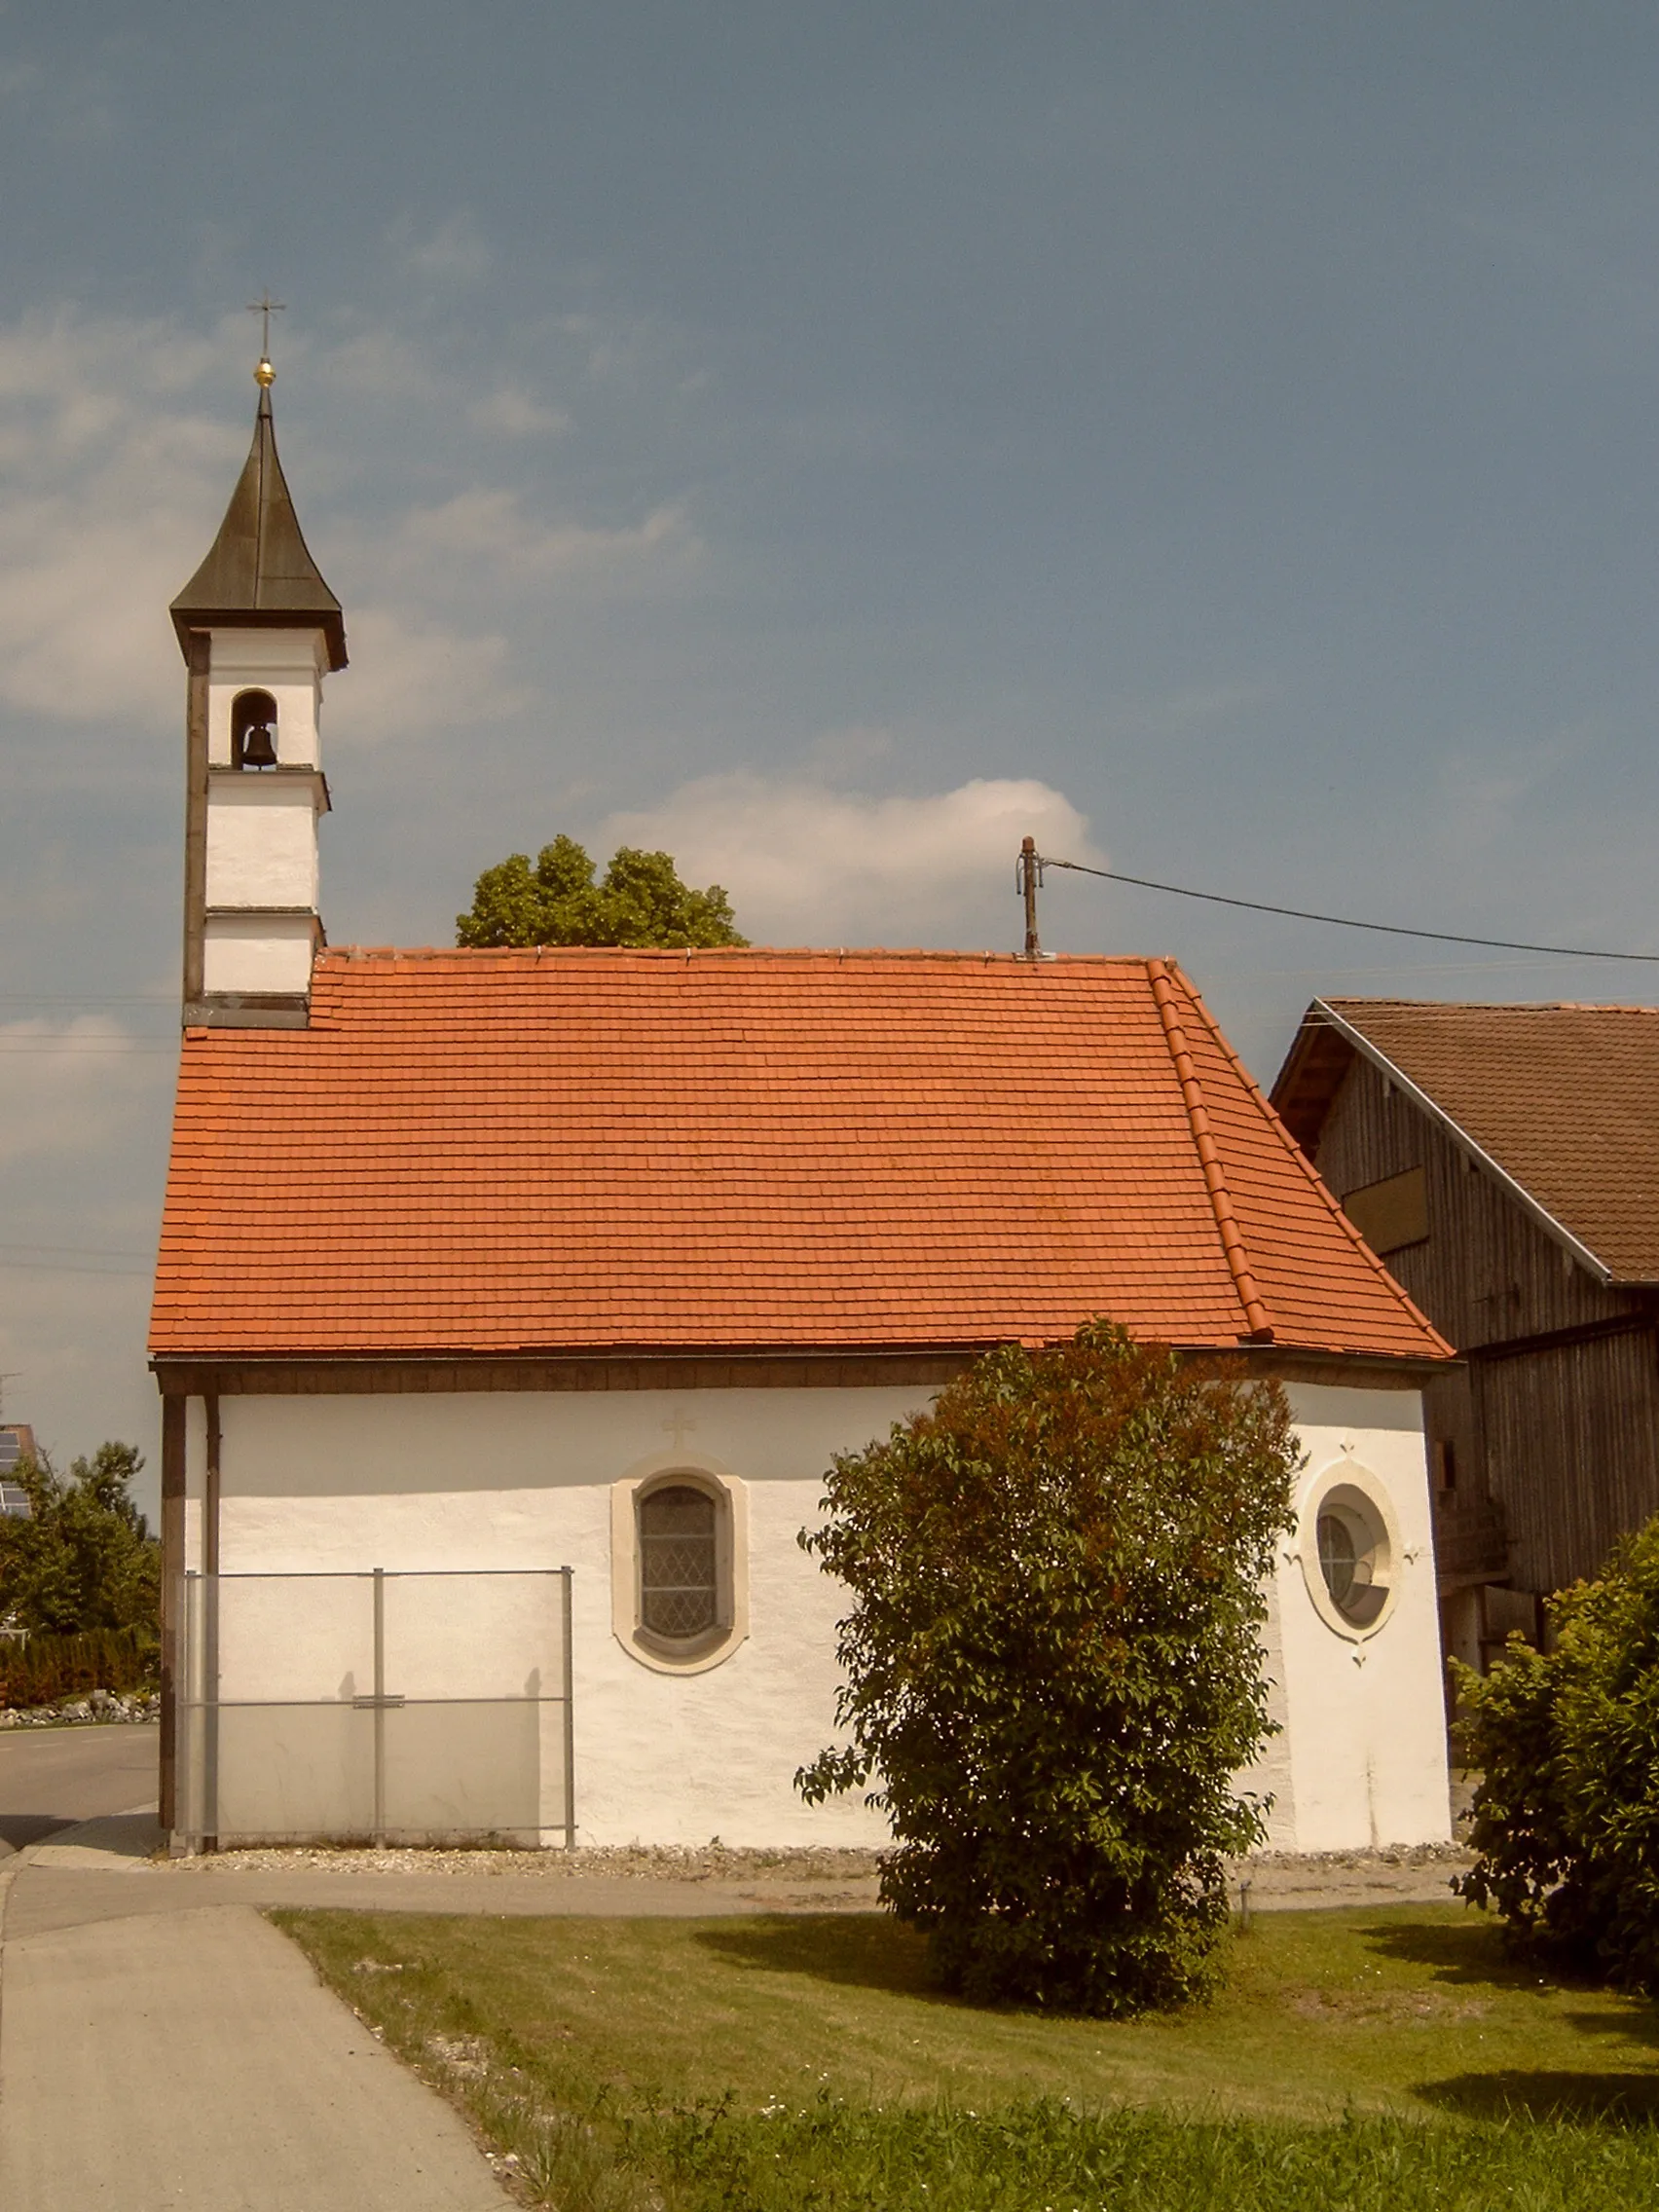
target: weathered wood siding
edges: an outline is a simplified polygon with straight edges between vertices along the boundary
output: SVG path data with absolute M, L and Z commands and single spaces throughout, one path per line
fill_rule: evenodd
M 1545 1592 L 1598 1568 L 1616 1535 L 1659 1511 L 1659 1357 L 1649 1306 L 1632 1293 L 1608 1289 L 1590 1276 L 1506 1190 L 1366 1059 L 1356 1056 L 1326 1121 L 1315 1157 L 1320 1173 L 1338 1197 L 1420 1165 L 1427 1178 L 1429 1237 L 1384 1256 L 1394 1276 L 1469 1362 L 1468 1372 L 1430 1385 L 1424 1407 L 1431 1442 L 1453 1442 L 1459 1496 L 1470 1503 L 1487 1493 L 1502 1506 L 1509 1530 L 1512 1578 L 1520 1589 Z M 1493 1347 L 1558 1331 L 1632 1321 L 1645 1324 L 1637 1332 L 1493 1356 Z
M 1514 1582 L 1521 1589 L 1546 1593 L 1599 1569 L 1616 1539 L 1659 1512 L 1659 1354 L 1653 1334 L 1645 1331 L 1475 1362 L 1472 1369 L 1475 1406 L 1493 1490 L 1504 1501 Z
M 1445 1132 L 1399 1091 L 1390 1089 L 1372 1063 L 1357 1056 L 1331 1110 L 1315 1155 L 1319 1172 L 1339 1198 L 1348 1192 L 1419 1165 L 1427 1172 L 1430 1235 L 1426 1242 L 1386 1255 L 1390 1272 L 1460 1352 L 1487 1344 L 1608 1319 L 1629 1309 L 1630 1298 L 1595 1283 L 1499 1185 L 1476 1167 Z

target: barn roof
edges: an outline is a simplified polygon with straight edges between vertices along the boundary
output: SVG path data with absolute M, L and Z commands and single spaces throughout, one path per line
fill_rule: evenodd
M 1311 1154 L 1343 1080 L 1358 1054 L 1368 1058 L 1497 1176 L 1551 1234 L 1606 1283 L 1652 1284 L 1659 1273 L 1659 1009 L 1570 1004 L 1470 1004 L 1331 998 L 1311 1005 L 1274 1086 L 1273 1099 L 1293 1134 Z
M 309 1029 L 186 1031 L 152 1328 L 157 1360 L 732 1350 L 954 1348 L 1059 1338 L 1095 1313 L 1183 1346 L 1264 1343 L 1362 1356 L 1439 1359 L 1447 1348 L 1344 1220 L 1180 974 L 1162 961 L 746 950 L 559 951 L 326 952 L 317 962 Z

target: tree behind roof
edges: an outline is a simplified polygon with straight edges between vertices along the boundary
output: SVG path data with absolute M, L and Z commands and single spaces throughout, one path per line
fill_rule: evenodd
M 743 946 L 748 940 L 737 932 L 726 893 L 717 884 L 700 891 L 683 884 L 670 854 L 624 847 L 617 850 L 601 881 L 595 882 L 595 865 L 583 846 L 562 834 L 539 853 L 534 870 L 527 855 L 516 854 L 478 876 L 471 910 L 457 917 L 458 944 L 466 947 L 574 945 L 671 948 Z

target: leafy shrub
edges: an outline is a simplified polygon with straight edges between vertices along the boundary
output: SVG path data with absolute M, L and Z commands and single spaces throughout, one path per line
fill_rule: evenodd
M 1475 1797 L 1472 1837 L 1478 1862 L 1456 1886 L 1470 1902 L 1498 1909 L 1515 1948 L 1615 1985 L 1659 1996 L 1659 1519 L 1620 1545 L 1599 1580 L 1575 1585 L 1546 1601 L 1554 1647 L 1540 1654 L 1514 1637 L 1488 1677 L 1454 1663 L 1463 1713 L 1458 1731 L 1465 1758 L 1484 1778 Z
M 1096 1321 L 1055 1350 L 998 1349 L 940 1393 L 937 1406 L 859 1454 L 838 1456 L 828 1479 L 825 1526 L 800 1540 L 853 1594 L 837 1643 L 845 1677 L 837 1712 L 853 1742 L 824 1752 L 795 1779 L 809 1802 L 878 1778 L 870 1801 L 888 1811 L 898 1846 L 883 1862 L 882 1897 L 925 1931 L 941 1979 L 975 2000 L 1013 2000 L 1106 2015 L 1190 2001 L 1213 1986 L 1227 1915 L 1223 1859 L 1263 1839 L 1262 1809 L 1234 1786 L 1270 1732 L 1258 1640 L 1275 1541 L 1288 1527 L 1296 1449 L 1283 1390 L 1132 1341 L 1120 1327 Z
M 120 1693 L 153 1685 L 158 1677 L 160 1639 L 131 1630 L 100 1630 L 72 1635 L 32 1634 L 25 1643 L 0 1642 L 0 1708 L 24 1709 L 58 1703 L 99 1689 Z

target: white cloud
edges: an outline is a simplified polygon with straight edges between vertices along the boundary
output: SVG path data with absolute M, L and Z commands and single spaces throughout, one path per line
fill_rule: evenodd
M 136 1038 L 106 1017 L 88 1014 L 62 1023 L 37 1017 L 0 1024 L 0 1162 L 51 1152 L 84 1153 L 122 1133 L 136 1096 L 171 1073 L 168 1054 L 143 1051 Z
M 179 716 L 183 677 L 166 608 L 202 559 L 235 481 L 252 418 L 250 385 L 244 414 L 225 374 L 232 348 L 245 362 L 248 333 L 236 315 L 208 337 L 167 323 L 60 312 L 0 325 L 0 704 L 45 719 L 166 730 Z M 339 509 L 323 522 L 325 573 L 355 578 L 347 612 L 355 671 L 338 696 L 342 731 L 364 737 L 506 714 L 523 698 L 506 674 L 516 638 L 499 603 L 547 584 L 628 595 L 677 578 L 703 551 L 684 510 L 668 503 L 618 527 L 537 513 L 518 492 L 476 486 L 435 504 L 394 506 L 372 525 Z M 317 389 L 420 392 L 464 424 L 468 392 L 440 377 L 389 328 L 358 328 L 306 350 L 307 376 Z M 491 438 L 551 433 L 563 419 L 528 392 L 507 385 L 492 390 L 469 411 Z M 491 597 L 485 634 L 467 637 L 456 608 L 476 606 Z
M 469 405 L 466 418 L 476 429 L 513 438 L 555 434 L 570 428 L 570 417 L 562 410 L 547 406 L 519 387 L 502 387 Z
M 690 782 L 651 810 L 612 814 L 602 827 L 602 839 L 673 852 L 687 882 L 719 882 L 730 892 L 740 927 L 757 942 L 1013 944 L 1020 932 L 1013 887 L 1014 862 L 1023 834 L 1062 857 L 1101 865 L 1085 817 L 1061 793 L 1037 780 L 977 779 L 939 794 L 876 797 L 835 791 L 819 784 L 739 772 Z
M 437 728 L 459 732 L 521 710 L 532 696 L 507 679 L 508 644 L 499 634 L 466 635 L 438 623 L 424 623 L 387 608 L 365 608 L 347 616 L 351 669 L 331 682 L 326 712 L 327 740 L 374 744 L 391 738 L 420 736 Z
M 378 408 L 443 398 L 442 382 L 423 350 L 395 329 L 379 324 L 343 329 L 328 343 L 298 341 L 278 354 L 279 362 L 290 355 L 303 363 L 308 384 L 319 392 L 329 391 L 373 402 Z
M 411 269 L 432 279 L 455 282 L 472 281 L 488 274 L 496 259 L 492 248 L 471 215 L 460 212 L 448 219 L 428 238 L 406 248 L 405 258 Z
M 555 574 L 566 581 L 582 575 L 608 578 L 650 565 L 697 558 L 703 547 L 682 507 L 663 504 L 633 526 L 603 527 L 535 517 L 513 491 L 478 489 L 461 494 L 440 505 L 410 513 L 401 525 L 390 557 L 403 572 L 430 573 L 436 564 L 461 564 L 474 578 L 487 567 L 507 580 L 539 581 Z
M 0 701 L 47 717 L 154 723 L 177 718 L 180 675 L 165 608 L 203 552 L 201 513 L 228 497 L 240 442 L 236 430 L 194 407 L 189 394 L 218 355 L 214 345 L 163 324 L 61 314 L 25 316 L 0 334 Z

